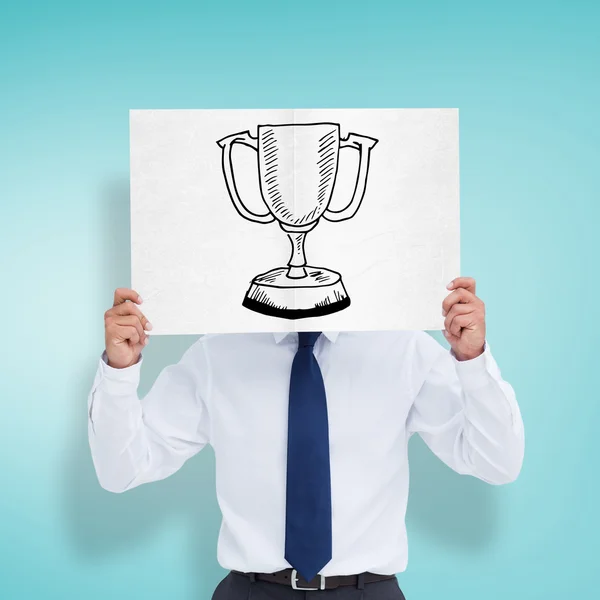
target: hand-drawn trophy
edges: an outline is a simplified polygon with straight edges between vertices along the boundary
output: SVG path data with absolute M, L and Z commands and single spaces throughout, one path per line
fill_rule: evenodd
M 340 125 L 336 123 L 259 125 L 256 139 L 247 131 L 227 136 L 217 142 L 222 149 L 222 168 L 229 195 L 238 213 L 247 220 L 259 223 L 270 223 L 276 219 L 287 234 L 292 246 L 292 253 L 287 267 L 278 267 L 253 279 L 242 304 L 247 308 L 265 315 L 294 319 L 327 315 L 342 310 L 350 305 L 350 299 L 343 285 L 340 273 L 323 268 L 308 266 L 305 257 L 304 246 L 306 234 L 315 228 L 321 216 L 328 221 L 336 222 L 352 218 L 359 208 L 365 194 L 371 150 L 379 140 L 351 133 L 345 138 L 340 138 Z M 260 215 L 248 209 L 241 200 L 233 173 L 232 149 L 235 144 L 242 144 L 257 151 L 260 191 L 269 212 Z M 359 151 L 359 165 L 352 199 L 346 207 L 337 211 L 329 209 L 337 174 L 340 149 L 347 147 Z

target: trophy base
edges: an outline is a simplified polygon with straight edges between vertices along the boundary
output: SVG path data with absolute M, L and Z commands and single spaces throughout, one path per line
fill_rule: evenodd
M 343 285 L 340 273 L 322 268 L 306 266 L 307 276 L 299 279 L 287 277 L 288 267 L 277 268 L 254 278 L 242 304 L 246 308 L 265 315 L 288 319 L 298 319 L 323 316 L 335 313 L 344 309 L 350 305 L 350 299 Z

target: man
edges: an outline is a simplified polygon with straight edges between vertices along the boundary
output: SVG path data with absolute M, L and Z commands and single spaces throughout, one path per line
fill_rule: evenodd
M 408 494 L 407 446 L 410 436 L 417 432 L 436 455 L 458 473 L 472 475 L 494 485 L 513 481 L 521 470 L 524 448 L 523 424 L 512 387 L 503 379 L 486 342 L 484 304 L 476 295 L 474 279 L 462 277 L 452 281 L 442 307 L 450 353 L 424 332 L 336 332 L 289 334 L 236 334 L 203 336 L 189 348 L 177 364 L 166 367 L 141 402 L 137 393 L 142 357 L 152 327 L 139 308 L 143 300 L 131 289 L 116 289 L 113 307 L 105 313 L 106 344 L 89 397 L 89 443 L 101 487 L 116 493 L 170 476 L 208 443 L 215 450 L 217 495 L 223 518 L 218 544 L 218 562 L 230 572 L 216 589 L 213 600 L 247 600 L 325 598 L 383 600 L 404 599 L 395 575 L 407 567 L 407 543 L 404 519 Z

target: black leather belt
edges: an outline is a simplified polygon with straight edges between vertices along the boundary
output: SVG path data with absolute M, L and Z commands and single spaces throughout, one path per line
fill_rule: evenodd
M 280 584 L 290 586 L 294 589 L 303 590 L 323 590 L 334 589 L 341 586 L 352 586 L 357 587 L 361 579 L 364 584 L 395 578 L 395 575 L 390 575 L 378 574 L 367 572 L 355 575 L 329 576 L 318 575 L 310 581 L 307 582 L 296 570 L 291 568 L 271 573 L 251 573 L 232 570 L 232 572 L 257 580 Z

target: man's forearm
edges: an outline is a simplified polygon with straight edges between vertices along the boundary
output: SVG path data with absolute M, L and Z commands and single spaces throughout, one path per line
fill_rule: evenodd
M 524 452 L 524 437 L 523 424 L 513 388 L 501 378 L 499 370 L 487 347 L 484 354 L 473 361 L 456 363 L 459 374 L 465 406 L 464 414 L 465 420 L 463 429 L 465 458 L 470 463 L 477 476 L 493 484 L 500 484 L 512 481 L 518 476 L 522 465 Z M 479 362 L 487 364 L 486 369 L 480 368 Z
M 89 440 L 95 467 L 101 485 L 109 491 L 122 492 L 142 484 L 166 478 L 180 468 L 187 459 L 199 451 L 208 443 L 209 423 L 208 414 L 198 393 L 199 385 L 195 371 L 203 361 L 204 351 L 203 346 L 194 344 L 184 355 L 178 363 L 164 368 L 145 397 L 140 399 L 137 392 L 142 362 L 141 354 L 136 364 L 120 369 L 112 368 L 107 364 L 105 352 L 100 362 L 94 383 L 89 395 Z
M 99 364 L 92 388 L 88 396 L 88 438 L 94 465 L 99 482 L 104 489 L 113 492 L 121 492 L 131 488 L 136 476 L 143 467 L 148 445 L 145 436 L 142 419 L 142 409 L 137 392 L 140 364 L 118 370 L 105 366 L 107 362 L 103 354 L 104 365 Z

